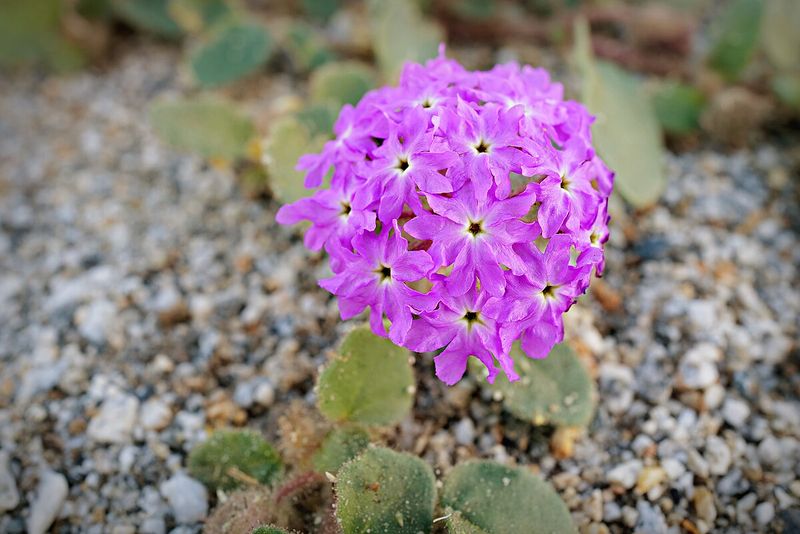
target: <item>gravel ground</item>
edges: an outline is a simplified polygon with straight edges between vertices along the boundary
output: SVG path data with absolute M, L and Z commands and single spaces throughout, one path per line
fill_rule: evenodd
M 274 224 L 275 203 L 245 200 L 228 171 L 164 148 L 142 120 L 148 101 L 182 86 L 173 51 L 142 47 L 122 58 L 109 72 L 54 79 L 20 76 L 0 80 L 0 532 L 40 532 L 181 533 L 198 532 L 216 498 L 183 472 L 186 453 L 214 427 L 245 424 L 278 441 L 279 419 L 294 398 L 312 405 L 314 375 L 343 331 L 335 303 L 314 282 L 326 272 L 324 259 L 305 250 L 294 232 Z M 670 157 L 668 188 L 658 207 L 614 220 L 605 279 L 568 314 L 568 337 L 597 377 L 599 397 L 595 421 L 573 444 L 551 429 L 534 429 L 506 414 L 469 379 L 450 391 L 434 380 L 429 358 L 417 362 L 419 389 L 414 414 L 385 438 L 396 447 L 417 452 L 442 472 L 461 459 L 478 456 L 533 466 L 555 484 L 583 532 L 797 532 L 800 526 L 800 413 L 798 367 L 798 264 L 797 154 L 767 145 L 723 156 L 709 149 Z

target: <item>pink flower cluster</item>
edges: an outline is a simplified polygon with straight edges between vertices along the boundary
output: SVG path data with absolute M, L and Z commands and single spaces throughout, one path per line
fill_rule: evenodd
M 335 125 L 335 136 L 319 154 L 302 156 L 297 169 L 306 171 L 305 187 L 319 188 L 328 175 L 331 182 L 310 197 L 282 207 L 276 219 L 284 225 L 310 220 L 304 243 L 312 250 L 326 249 L 334 276 L 320 281 L 321 286 L 337 296 L 342 319 L 352 318 L 369 307 L 372 331 L 417 352 L 442 350 L 435 358 L 436 375 L 447 384 L 455 384 L 465 372 L 469 356 L 475 356 L 486 366 L 491 383 L 501 368 L 511 381 L 518 378 L 509 352 L 516 339 L 530 358 L 543 358 L 563 337 L 562 315 L 588 287 L 592 272 L 603 273 L 603 245 L 608 236 L 607 206 L 614 176 L 592 149 L 590 127 L 592 118 L 581 104 L 563 100 L 563 86 L 552 82 L 544 69 L 505 64 L 484 72 L 469 72 L 454 60 L 445 58 L 442 50 L 439 57 L 424 65 L 406 64 L 398 87 L 386 87 L 367 93 L 356 107 L 345 105 Z

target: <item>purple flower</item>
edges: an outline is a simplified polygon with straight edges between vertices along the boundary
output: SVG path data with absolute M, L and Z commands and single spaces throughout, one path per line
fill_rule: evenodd
M 502 296 L 505 290 L 504 266 L 516 273 L 523 273 L 526 267 L 513 249 L 513 245 L 522 240 L 530 240 L 535 238 L 533 226 L 522 222 L 521 218 L 528 213 L 535 199 L 531 188 L 521 194 L 504 200 L 494 200 L 491 195 L 479 198 L 471 186 L 467 185 L 450 198 L 437 195 L 426 195 L 433 214 L 423 213 L 407 222 L 404 228 L 411 236 L 432 242 L 429 252 L 439 268 L 453 264 L 452 271 L 444 283 L 449 293 L 456 295 L 462 295 L 475 285 L 475 277 L 479 278 L 481 287 L 493 296 Z
M 405 343 L 408 348 L 420 352 L 431 351 L 446 347 L 439 355 L 434 358 L 437 376 L 448 385 L 456 383 L 465 373 L 469 356 L 476 356 L 488 370 L 488 381 L 493 383 L 498 371 L 494 364 L 495 357 L 510 380 L 515 380 L 519 377 L 513 370 L 513 362 L 500 342 L 497 323 L 482 312 L 488 294 L 473 287 L 461 296 L 453 297 L 448 295 L 443 297 L 439 307 L 414 321 Z
M 509 351 L 517 340 L 529 357 L 542 358 L 564 337 L 562 316 L 588 288 L 593 272 L 600 275 L 604 268 L 603 247 L 608 238 L 608 200 L 615 177 L 595 152 L 590 141 L 592 118 L 581 104 L 563 100 L 563 88 L 545 70 L 506 64 L 485 72 L 470 72 L 440 51 L 439 57 L 422 65 L 406 64 L 398 87 L 386 87 L 368 92 L 355 107 L 345 105 L 334 127 L 335 136 L 319 153 L 302 156 L 298 168 L 306 171 L 306 187 L 318 188 L 333 168 L 331 183 L 308 198 L 280 208 L 276 219 L 285 225 L 310 220 L 304 243 L 314 251 L 325 247 L 334 276 L 320 281 L 321 286 L 337 296 L 342 319 L 352 318 L 368 309 L 372 331 L 418 352 L 441 351 L 434 359 L 438 378 L 451 385 L 464 375 L 470 355 L 481 360 L 492 382 L 501 369 L 512 381 L 517 378 Z
M 341 316 L 346 320 L 360 313 L 367 306 L 371 307 L 370 322 L 373 332 L 386 337 L 383 321 L 384 315 L 391 321 L 389 336 L 395 343 L 402 343 L 411 325 L 412 314 L 435 307 L 435 300 L 408 287 L 405 283 L 419 280 L 427 276 L 433 268 L 433 262 L 426 251 L 408 251 L 408 243 L 401 235 L 396 221 L 393 226 L 385 226 L 380 234 L 365 232 L 358 235 L 353 239 L 353 252 L 345 249 L 339 249 L 331 254 L 338 255 L 337 262 L 342 270 L 331 278 L 320 280 L 320 286 L 338 296 Z

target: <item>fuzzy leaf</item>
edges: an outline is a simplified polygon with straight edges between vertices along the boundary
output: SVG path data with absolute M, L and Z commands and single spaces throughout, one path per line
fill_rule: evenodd
M 705 97 L 699 89 L 679 82 L 666 82 L 659 85 L 653 95 L 652 100 L 658 119 L 665 131 L 675 134 L 685 134 L 696 130 L 699 126 L 699 119 L 706 103 Z
M 197 33 L 212 27 L 215 24 L 219 23 L 231 14 L 231 9 L 225 0 L 170 0 L 169 8 L 169 12 L 172 17 L 180 26 L 184 30 L 191 33 Z
M 332 135 L 332 131 L 339 111 L 339 106 L 329 103 L 315 104 L 307 106 L 295 114 L 298 120 L 308 129 L 312 136 L 322 135 L 328 137 Z
M 265 64 L 271 53 L 273 45 L 268 32 L 260 24 L 236 22 L 224 26 L 216 31 L 210 40 L 192 53 L 191 62 L 193 74 L 202 87 L 210 88 L 217 87 L 237 80 L 254 72 Z
M 302 0 L 302 5 L 306 13 L 312 17 L 321 20 L 326 20 L 332 16 L 341 6 L 343 0 Z
M 582 98 L 589 111 L 596 115 L 596 120 L 592 127 L 593 142 L 599 153 L 610 168 L 616 172 L 615 189 L 634 207 L 646 207 L 656 202 L 666 186 L 663 140 L 657 117 L 649 100 L 645 94 L 642 86 L 634 76 L 613 64 L 595 60 L 591 50 L 588 25 L 584 20 L 577 23 L 575 30 L 576 39 L 575 48 L 576 62 L 582 78 Z
M 309 90 L 312 101 L 319 103 L 328 103 L 340 106 L 347 103 L 355 105 L 367 91 L 374 87 L 375 79 L 372 70 L 365 64 L 353 61 L 327 63 L 313 72 L 309 81 Z
M 169 11 L 170 0 L 113 0 L 114 11 L 119 17 L 132 26 L 138 29 L 156 34 L 169 39 L 179 39 L 183 33 L 182 29 L 172 17 Z
M 279 119 L 272 125 L 270 135 L 264 150 L 264 158 L 269 176 L 270 187 L 274 195 L 283 203 L 289 203 L 310 195 L 309 190 L 304 187 L 304 173 L 295 169 L 299 158 L 302 154 L 317 152 L 321 150 L 326 140 L 323 136 L 312 137 L 308 129 L 296 117 L 287 116 Z
M 4 0 L 1 7 L 0 24 L 0 67 L 18 67 L 36 65 L 43 65 L 57 72 L 68 72 L 83 65 L 84 59 L 81 50 L 63 37 L 61 30 L 62 4 L 60 0 Z
M 245 154 L 247 144 L 255 134 L 255 127 L 249 119 L 241 115 L 235 107 L 225 101 L 208 98 L 200 98 L 157 102 L 151 107 L 149 116 L 156 133 L 167 143 L 179 149 L 195 152 L 206 157 L 216 157 L 228 159 L 234 159 Z
M 785 104 L 797 110 L 800 110 L 800 72 L 793 75 L 791 74 L 776 76 L 772 81 L 772 89 L 780 100 Z
M 206 441 L 196 446 L 190 453 L 187 464 L 190 473 L 212 490 L 220 489 L 227 491 L 246 485 L 249 479 L 268 486 L 278 478 L 282 470 L 281 460 L 272 445 L 255 432 L 243 430 L 223 430 L 216 432 Z
M 483 531 L 490 533 L 527 534 L 534 532 L 561 533 L 576 533 L 567 506 L 550 486 L 540 478 L 520 468 L 507 467 L 491 461 L 469 461 L 454 468 L 445 478 L 440 504 L 449 511 L 460 514 L 457 525 L 461 530 L 449 529 L 452 534 L 470 534 Z
M 594 409 L 594 385 L 586 369 L 571 349 L 563 343 L 555 346 L 546 359 L 531 359 L 524 354 L 516 343 L 511 351 L 521 380 L 510 383 L 504 375 L 498 376 L 494 384 L 485 384 L 489 388 L 502 394 L 504 407 L 518 418 L 529 421 L 537 425 L 550 424 L 561 426 L 585 426 L 590 423 Z
M 436 492 L 433 472 L 425 462 L 407 453 L 400 453 L 384 448 L 369 448 L 360 456 L 344 465 L 338 473 L 336 486 L 337 500 L 336 513 L 346 534 L 372 533 L 395 534 L 414 534 L 431 532 Z
M 764 9 L 761 27 L 761 42 L 765 53 L 775 67 L 781 71 L 800 70 L 800 22 L 800 3 L 796 0 L 769 0 L 764 3 Z
M 409 360 L 410 354 L 407 350 L 395 345 L 388 339 L 376 336 L 368 327 L 364 326 L 351 331 L 342 344 L 339 353 L 320 375 L 318 389 L 319 407 L 321 412 L 332 421 L 347 421 L 371 425 L 386 425 L 395 424 L 407 414 L 411 407 L 413 399 L 413 375 Z
M 462 516 L 460 512 L 456 511 L 450 513 L 446 523 L 448 532 L 451 534 L 489 534 L 484 530 L 472 523 L 471 523 Z
M 363 429 L 356 427 L 344 427 L 335 429 L 326 436 L 320 448 L 315 454 L 313 460 L 314 469 L 322 473 L 329 472 L 335 474 L 344 463 L 358 456 L 369 444 L 369 435 Z
M 715 20 L 710 31 L 712 38 L 712 45 L 708 60 L 710 66 L 719 72 L 729 80 L 735 80 L 747 65 L 756 48 L 759 38 L 759 31 L 762 8 L 762 0 L 732 0 L 726 7 L 720 17 Z
M 334 56 L 327 48 L 325 41 L 313 27 L 301 21 L 296 21 L 289 29 L 282 43 L 283 47 L 288 55 L 295 70 L 305 72 L 312 70 L 332 60 Z
M 416 3 L 409 1 L 386 2 L 379 0 L 370 0 L 369 9 L 373 39 L 373 46 L 377 61 L 383 75 L 389 81 L 397 78 L 401 68 L 406 61 L 421 62 L 436 56 L 439 44 L 445 40 L 442 28 L 432 21 L 424 19 Z

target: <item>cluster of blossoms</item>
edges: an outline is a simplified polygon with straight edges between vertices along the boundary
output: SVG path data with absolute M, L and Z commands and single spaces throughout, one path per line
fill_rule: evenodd
M 416 352 L 442 350 L 435 359 L 437 377 L 451 385 L 464 376 L 469 356 L 475 356 L 486 366 L 491 383 L 501 368 L 511 381 L 518 378 L 509 352 L 516 339 L 530 358 L 543 358 L 563 337 L 562 315 L 587 288 L 593 272 L 603 273 L 603 243 L 608 239 L 607 206 L 614 176 L 592 149 L 590 129 L 592 118 L 581 104 L 563 100 L 563 86 L 550 81 L 547 71 L 508 63 L 484 72 L 469 72 L 455 61 L 445 58 L 442 50 L 439 57 L 423 65 L 406 64 L 398 87 L 386 87 L 367 93 L 356 107 L 344 106 L 335 125 L 336 138 L 327 143 L 321 153 L 301 157 L 298 169 L 306 171 L 305 187 L 318 188 L 330 174 L 330 184 L 309 197 L 282 207 L 276 219 L 284 225 L 310 220 L 304 243 L 312 250 L 326 249 L 334 276 L 320 281 L 321 286 L 337 296 L 342 319 L 348 319 L 369 308 L 372 331 Z

